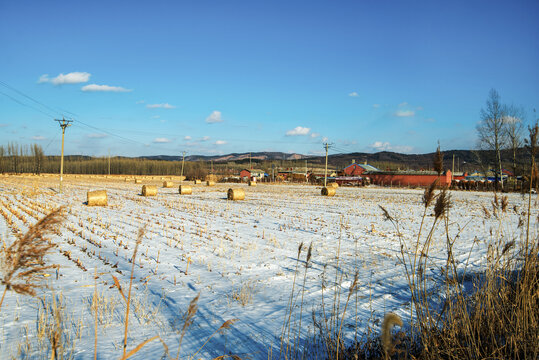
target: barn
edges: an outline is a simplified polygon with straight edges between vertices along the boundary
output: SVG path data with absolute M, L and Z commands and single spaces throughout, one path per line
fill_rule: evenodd
M 433 171 L 411 171 L 393 172 L 389 171 L 367 172 L 363 173 L 363 177 L 368 177 L 373 184 L 384 186 L 428 186 L 438 179 L 439 186 L 448 186 L 451 184 L 452 174 L 450 170 L 448 170 L 440 175 Z
M 365 163 L 363 164 L 359 164 L 352 160 L 352 164 L 351 164 L 343 169 L 344 176 L 361 176 L 362 173 L 366 171 L 380 171 L 380 170 L 373 166 L 369 165 Z
M 265 171 L 258 169 L 242 169 L 240 173 L 240 178 L 246 180 L 251 180 L 253 179 L 260 180 L 264 179 L 265 175 Z

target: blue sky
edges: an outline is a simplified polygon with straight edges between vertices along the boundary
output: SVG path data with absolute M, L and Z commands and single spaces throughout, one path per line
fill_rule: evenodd
M 490 89 L 495 87 L 504 102 L 523 106 L 530 122 L 539 99 L 539 1 L 126 1 L 0 1 L 0 145 L 12 141 L 21 144 L 40 143 L 48 154 L 59 154 L 61 130 L 53 118 L 72 117 L 75 123 L 66 132 L 66 154 L 137 156 L 141 155 L 222 154 L 233 152 L 275 151 L 322 154 L 324 140 L 334 144 L 332 152 L 377 151 L 385 150 L 410 153 L 434 152 L 438 139 L 445 150 L 475 148 L 476 138 L 475 126 Z

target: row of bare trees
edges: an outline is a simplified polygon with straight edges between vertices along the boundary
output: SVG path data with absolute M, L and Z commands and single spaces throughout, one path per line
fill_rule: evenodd
M 0 173 L 10 172 L 14 173 L 29 172 L 40 174 L 43 170 L 45 159 L 44 151 L 40 145 L 36 144 L 25 146 L 11 142 L 4 146 L 0 146 Z
M 512 170 L 514 175 L 517 176 L 517 156 L 518 150 L 524 146 L 524 127 L 525 113 L 522 107 L 514 105 L 509 105 L 502 103 L 499 93 L 495 89 L 491 89 L 486 102 L 485 107 L 481 109 L 480 116 L 480 121 L 476 127 L 478 135 L 478 147 L 482 150 L 489 150 L 494 151 L 495 157 L 495 165 L 494 169 L 496 188 L 501 187 L 503 190 L 503 181 L 499 181 L 502 177 L 502 163 L 501 150 L 510 150 L 512 157 Z

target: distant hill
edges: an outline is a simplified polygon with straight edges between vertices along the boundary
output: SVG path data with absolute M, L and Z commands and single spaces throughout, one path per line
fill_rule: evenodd
M 254 152 L 250 153 L 234 153 L 223 155 L 205 156 L 207 155 L 190 155 L 185 158 L 186 161 L 210 161 L 219 162 L 238 161 L 247 160 L 251 157 L 252 160 L 260 160 L 264 161 L 279 160 L 298 160 L 306 158 L 306 156 L 301 154 L 277 152 Z M 162 160 L 177 161 L 183 158 L 180 156 L 156 155 L 158 156 L 142 156 L 138 158 L 141 158 L 155 160 Z
M 418 154 L 404 154 L 393 152 L 384 151 L 375 153 L 361 153 L 361 152 L 334 154 L 328 155 L 328 162 L 332 168 L 343 168 L 350 164 L 354 161 L 358 163 L 367 163 L 378 167 L 383 170 L 410 169 L 416 170 L 432 168 L 434 153 Z M 291 166 L 296 160 L 307 160 L 310 165 L 323 165 L 325 161 L 325 156 L 309 156 L 295 153 L 271 152 L 254 152 L 252 153 L 234 153 L 223 155 L 208 156 L 202 155 L 191 155 L 186 157 L 186 161 L 203 161 L 249 163 L 249 155 L 252 161 L 261 165 L 267 165 L 271 162 L 287 162 L 287 166 Z M 450 150 L 443 151 L 445 168 L 450 170 L 453 166 L 453 155 L 455 160 L 454 169 L 470 171 L 492 167 L 495 162 L 494 152 L 481 150 Z M 526 166 L 529 156 L 528 151 L 521 147 L 517 154 L 517 165 Z M 146 159 L 177 161 L 181 160 L 181 156 L 174 156 L 161 155 L 157 156 L 145 156 L 139 157 Z M 505 168 L 511 169 L 512 155 L 510 151 L 506 150 L 501 152 Z

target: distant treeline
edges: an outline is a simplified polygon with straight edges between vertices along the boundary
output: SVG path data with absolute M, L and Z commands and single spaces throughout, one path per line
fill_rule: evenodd
M 182 170 L 182 161 L 170 161 L 152 160 L 116 157 L 102 157 L 98 158 L 82 156 L 64 156 L 64 174 L 90 174 L 143 175 L 180 175 Z M 6 146 L 0 146 L 0 173 L 32 173 L 36 174 L 47 173 L 60 173 L 60 156 L 45 156 L 42 147 L 37 144 L 26 146 L 10 143 Z M 184 162 L 183 174 L 189 178 L 204 178 L 209 172 L 207 164 L 200 162 Z
M 69 174 L 153 175 L 180 175 L 182 167 L 182 161 L 159 160 L 143 158 L 74 156 L 70 155 L 64 157 L 64 173 Z M 324 167 L 325 158 L 320 157 L 297 160 L 272 160 L 246 159 L 235 161 L 221 162 L 201 161 L 185 161 L 183 174 L 189 178 L 203 178 L 210 173 L 228 176 L 237 176 L 242 169 L 260 169 L 271 175 L 273 168 L 276 172 L 280 170 L 292 169 L 296 171 L 316 171 Z M 8 143 L 7 146 L 0 146 L 0 173 L 60 173 L 60 156 L 45 156 L 42 147 L 37 144 L 23 146 L 15 143 Z M 387 152 L 372 154 L 353 153 L 347 154 L 336 154 L 329 157 L 329 169 L 341 170 L 355 161 L 359 163 L 366 162 L 382 170 L 429 170 L 432 166 L 433 154 L 424 154 L 410 155 Z M 477 171 L 485 172 L 494 165 L 494 151 L 485 151 L 454 150 L 444 153 L 444 168 L 470 172 Z M 514 169 L 517 175 L 527 172 L 530 156 L 527 148 L 519 148 L 517 154 L 517 163 Z M 512 169 L 508 151 L 502 151 L 503 168 Z M 453 166 L 453 154 L 455 157 Z

